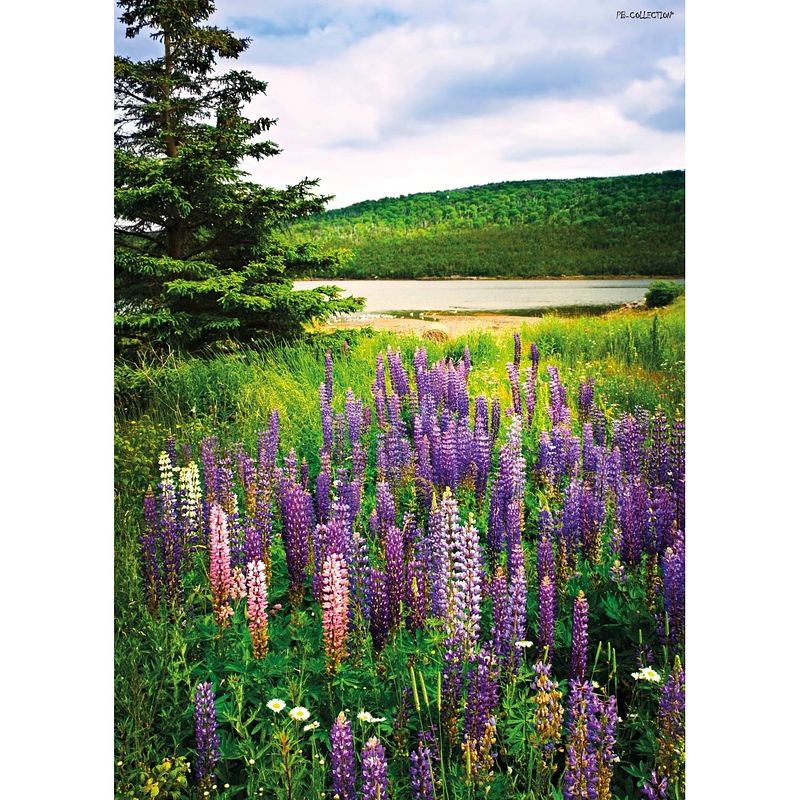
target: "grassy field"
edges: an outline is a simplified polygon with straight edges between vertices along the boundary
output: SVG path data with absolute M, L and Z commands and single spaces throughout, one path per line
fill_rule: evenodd
M 199 785 L 213 797 L 331 798 L 328 729 L 340 708 L 352 717 L 363 708 L 387 718 L 377 723 L 353 722 L 357 750 L 374 734 L 386 745 L 395 800 L 409 797 L 407 754 L 422 723 L 415 715 L 407 664 L 415 663 L 425 691 L 435 697 L 442 642 L 437 627 L 396 631 L 382 651 L 352 645 L 349 663 L 327 678 L 317 605 L 309 597 L 289 612 L 287 567 L 280 536 L 274 535 L 269 604 L 282 604 L 269 621 L 270 653 L 261 661 L 251 658 L 244 609 L 239 605 L 226 632 L 216 631 L 209 603 L 207 554 L 201 544 L 182 577 L 181 606 L 146 611 L 140 556 L 143 496 L 159 482 L 158 458 L 168 439 L 191 446 L 195 460 L 203 437 L 217 436 L 221 451 L 241 445 L 255 454 L 258 433 L 266 429 L 273 409 L 280 415 L 279 464 L 293 448 L 299 462 L 307 462 L 312 485 L 320 469 L 321 433 L 319 387 L 325 379 L 325 351 L 333 354 L 333 411 L 341 412 L 347 388 L 366 403 L 370 400 L 377 356 L 392 347 L 409 370 L 419 339 L 382 334 L 339 332 L 294 345 L 253 347 L 206 358 L 167 357 L 116 369 L 115 471 L 116 475 L 115 588 L 116 617 L 115 674 L 115 777 L 117 797 L 202 797 L 187 764 L 197 762 L 193 702 L 196 684 L 211 679 L 216 693 L 221 755 L 214 780 Z M 640 409 L 663 409 L 670 421 L 684 413 L 684 307 L 682 299 L 667 309 L 564 319 L 552 317 L 519 332 L 524 347 L 535 341 L 541 357 L 540 376 L 544 387 L 545 365 L 556 366 L 575 417 L 580 384 L 593 377 L 596 406 L 609 421 Z M 622 726 L 617 735 L 621 763 L 615 771 L 613 797 L 638 797 L 637 788 L 658 758 L 657 693 L 621 677 L 635 669 L 635 637 L 649 636 L 660 669 L 669 671 L 677 646 L 661 657 L 653 622 L 632 576 L 627 588 L 610 584 L 611 553 L 564 587 L 565 598 L 556 629 L 558 679 L 566 679 L 571 609 L 567 603 L 581 584 L 592 608 L 590 667 L 604 689 L 642 716 L 641 724 Z M 498 714 L 496 767 L 490 779 L 470 780 L 457 745 L 447 748 L 441 738 L 437 798 L 538 797 L 545 786 L 560 798 L 559 777 L 530 761 L 519 728 L 528 724 L 526 691 L 533 674 L 525 663 L 502 689 Z M 483 333 L 444 343 L 425 342 L 429 364 L 442 358 L 461 359 L 466 345 L 471 353 L 468 395 L 498 398 L 504 410 L 513 403 L 506 365 L 514 359 L 514 339 Z M 555 512 L 564 487 L 549 494 L 531 484 L 522 543 L 530 580 L 535 580 L 535 519 L 549 501 Z M 264 704 L 273 697 L 308 709 L 322 727 L 304 734 L 299 725 L 280 721 Z M 530 470 L 537 458 L 539 431 L 549 427 L 546 406 L 540 401 L 531 429 L 524 431 L 521 450 Z M 375 506 L 375 433 L 372 429 L 360 526 Z M 474 511 L 481 539 L 485 536 L 488 508 L 475 502 L 466 484 L 454 493 L 463 509 Z M 407 486 L 396 489 L 397 510 L 410 508 Z M 510 421 L 504 414 L 495 452 L 508 436 Z M 536 601 L 529 600 L 529 631 L 535 630 Z M 668 797 L 679 797 L 677 777 Z

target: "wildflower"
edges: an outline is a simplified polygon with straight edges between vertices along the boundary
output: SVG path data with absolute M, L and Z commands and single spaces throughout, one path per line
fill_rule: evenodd
M 649 682 L 660 682 L 661 678 L 658 672 L 651 667 L 643 667 L 637 672 L 631 674 L 635 680 L 645 680 Z
M 367 741 L 362 750 L 361 762 L 362 766 L 362 800 L 377 800 L 388 797 L 387 766 L 384 747 L 377 738 L 373 737 Z
M 357 715 L 357 720 L 364 721 L 368 722 L 372 720 L 372 716 L 369 712 L 362 710 Z
M 516 648 L 523 648 L 527 649 L 533 645 L 533 642 L 529 640 L 520 640 L 515 643 Z
M 248 762 L 251 766 L 255 764 L 255 760 L 251 758 L 251 759 L 248 760 Z
M 305 707 L 299 706 L 292 709 L 288 712 L 291 718 L 297 721 L 304 721 L 310 718 L 310 712 Z
M 317 729 L 320 725 L 320 721 L 314 721 L 304 726 L 303 730 L 307 732 L 313 730 Z
M 198 758 L 195 773 L 201 787 L 210 785 L 213 780 L 215 767 L 219 760 L 219 751 L 220 743 L 217 731 L 217 724 L 214 693 L 211 682 L 198 683 L 195 695 L 195 733 Z
M 352 735 L 350 722 L 346 720 L 344 713 L 340 712 L 330 730 L 332 787 L 335 795 L 339 796 L 341 800 L 355 800 L 356 794 L 356 769 Z
M 267 703 L 267 707 L 271 710 L 276 713 L 280 712 L 286 707 L 286 703 L 282 700 L 276 698 L 271 700 Z

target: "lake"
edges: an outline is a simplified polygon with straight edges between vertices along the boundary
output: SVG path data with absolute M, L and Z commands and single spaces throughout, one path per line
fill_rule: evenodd
M 330 279 L 295 281 L 295 289 L 305 289 L 334 284 L 341 287 L 347 295 L 366 297 L 366 306 L 362 314 L 386 314 L 429 311 L 452 312 L 506 312 L 529 313 L 533 311 L 576 306 L 615 306 L 642 300 L 653 279 L 543 280 L 532 279 L 526 280 L 342 280 Z

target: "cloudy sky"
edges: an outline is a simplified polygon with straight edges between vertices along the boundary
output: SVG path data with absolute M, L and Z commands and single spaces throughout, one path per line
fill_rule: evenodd
M 621 0 L 345 0 L 218 0 L 214 21 L 253 41 L 238 63 L 269 83 L 267 95 L 254 103 L 250 113 L 279 118 L 270 135 L 283 149 L 282 155 L 246 166 L 257 181 L 278 187 L 308 176 L 321 178 L 321 192 L 336 195 L 332 208 L 366 199 L 507 180 L 614 175 L 684 168 L 684 2 L 666 6 L 646 0 L 629 6 Z M 128 41 L 117 22 L 116 52 L 136 58 L 153 54 L 154 44 L 143 36 Z M 674 10 L 672 19 L 617 19 L 617 11 Z

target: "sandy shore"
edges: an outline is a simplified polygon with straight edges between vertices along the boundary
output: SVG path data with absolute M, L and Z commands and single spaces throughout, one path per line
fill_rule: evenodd
M 326 327 L 335 330 L 369 327 L 382 331 L 403 334 L 432 337 L 438 337 L 442 334 L 454 338 L 473 331 L 485 331 L 498 332 L 512 330 L 518 330 L 520 326 L 536 324 L 542 320 L 538 317 L 495 314 L 481 314 L 477 315 L 428 315 L 427 319 L 382 317 L 356 321 L 346 320 L 331 323 Z

